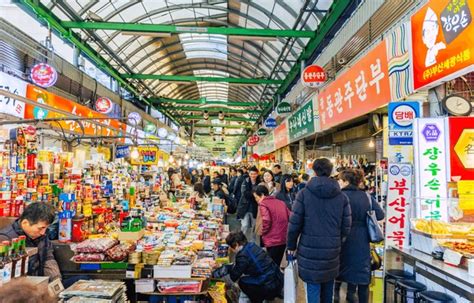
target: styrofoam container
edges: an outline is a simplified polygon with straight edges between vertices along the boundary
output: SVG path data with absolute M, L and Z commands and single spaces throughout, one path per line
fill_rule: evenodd
M 155 291 L 155 280 L 151 279 L 140 279 L 135 281 L 135 289 L 136 293 L 150 293 Z
M 191 278 L 192 265 L 174 265 L 167 267 L 156 265 L 153 267 L 154 271 L 154 278 Z

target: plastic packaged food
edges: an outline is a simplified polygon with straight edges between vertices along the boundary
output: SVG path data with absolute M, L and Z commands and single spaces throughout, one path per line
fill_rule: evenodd
M 111 248 L 112 249 L 107 250 L 106 255 L 111 261 L 117 262 L 125 260 L 128 256 L 128 246 L 122 245 L 117 245 Z
M 80 243 L 76 246 L 75 251 L 78 253 L 104 253 L 118 243 L 117 241 L 109 238 L 104 238 L 100 239 L 89 239 Z
M 74 262 L 100 262 L 105 260 L 105 255 L 101 253 L 81 253 L 79 254 L 74 256 L 73 259 Z

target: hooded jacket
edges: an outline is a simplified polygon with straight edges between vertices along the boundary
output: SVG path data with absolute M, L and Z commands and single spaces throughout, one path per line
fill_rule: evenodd
M 283 201 L 279 200 L 272 196 L 266 196 L 259 204 L 259 209 L 262 220 L 261 236 L 262 236 L 264 247 L 270 247 L 277 246 L 286 244 L 287 232 L 290 212 Z
M 54 251 L 53 246 L 46 235 L 34 240 L 28 237 L 21 228 L 19 222 L 19 218 L 11 225 L 6 227 L 0 231 L 0 241 L 10 241 L 14 238 L 17 238 L 22 235 L 26 236 L 26 247 L 37 247 L 39 252 L 35 255 L 30 257 L 28 264 L 28 275 L 35 276 L 49 276 L 51 282 L 57 278 L 61 278 L 59 267 L 54 257 Z
M 351 227 L 351 211 L 348 198 L 343 194 L 337 182 L 327 177 L 315 177 L 310 180 L 307 185 L 297 196 L 293 206 L 289 224 L 287 246 L 288 250 L 297 250 L 297 255 L 299 274 L 302 280 L 308 283 L 323 283 L 335 279 L 338 275 L 339 271 L 341 247 L 344 239 L 349 235 Z M 298 236 L 299 241 L 297 246 Z

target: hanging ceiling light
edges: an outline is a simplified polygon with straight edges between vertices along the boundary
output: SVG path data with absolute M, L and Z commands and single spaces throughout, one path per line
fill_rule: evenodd
M 373 139 L 371 139 L 368 146 L 370 147 L 368 148 L 374 148 L 375 147 L 375 143 L 374 143 Z
M 190 158 L 190 156 L 187 150 L 186 153 L 184 157 L 185 160 L 189 160 Z
M 174 162 L 173 152 L 170 152 L 170 155 L 168 160 L 170 164 L 171 163 Z
M 134 147 L 136 148 L 133 148 L 130 154 L 130 157 L 133 159 L 138 159 L 140 155 L 139 154 L 138 148 Z
M 218 119 L 222 121 L 224 120 L 224 115 L 223 111 L 219 111 L 218 115 Z
M 206 109 L 203 114 L 203 116 L 204 120 L 208 120 L 209 118 L 209 113 Z

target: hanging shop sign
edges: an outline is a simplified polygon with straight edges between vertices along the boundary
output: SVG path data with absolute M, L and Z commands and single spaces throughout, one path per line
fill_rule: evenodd
M 416 194 L 417 198 L 416 204 L 417 218 L 438 220 L 447 222 L 448 218 L 447 187 L 447 159 L 449 155 L 448 149 L 446 145 L 446 137 L 447 135 L 444 118 L 416 118 L 414 124 L 414 146 Z
M 140 124 L 141 120 L 142 119 L 140 114 L 137 112 L 130 112 L 127 117 L 128 119 L 128 123 L 132 125 L 136 125 Z
M 277 124 L 276 119 L 271 117 L 270 117 L 266 119 L 264 124 L 265 124 L 266 129 L 267 128 L 272 129 L 276 128 Z
M 474 180 L 474 118 L 470 117 L 450 117 L 448 120 L 449 125 L 450 157 L 450 174 L 451 180 L 456 182 L 460 180 Z
M 292 142 L 311 134 L 315 132 L 314 121 L 313 102 L 311 101 L 306 103 L 306 104 L 302 106 L 294 113 L 288 118 L 289 132 L 289 141 Z
M 24 81 L 18 78 L 2 72 L 0 72 L 0 89 L 5 90 L 11 93 L 24 97 L 26 96 L 26 92 L 27 82 Z M 25 103 L 23 102 L 0 94 L 0 113 L 11 115 L 20 118 L 24 118 L 25 107 Z
M 388 107 L 389 119 L 389 145 L 413 145 L 413 123 L 414 119 L 420 117 L 420 103 L 415 101 L 410 101 L 408 102 L 393 102 L 389 103 Z
M 290 103 L 286 102 L 287 101 L 283 101 L 279 103 L 276 108 L 276 111 L 278 115 L 282 115 L 286 114 L 291 113 L 292 109 Z
M 390 100 L 390 87 L 388 77 L 388 73 L 386 44 L 382 41 L 349 69 L 321 91 L 318 96 L 318 100 L 321 130 L 325 130 L 334 126 L 352 119 L 366 114 L 378 108 L 387 104 Z
M 257 131 L 257 135 L 261 137 L 265 136 L 266 134 L 267 136 L 267 130 L 263 128 L 261 128 Z
M 55 68 L 50 65 L 46 63 L 40 63 L 38 64 L 37 64 L 31 69 L 30 76 L 32 80 L 35 84 L 44 88 L 47 88 L 52 86 L 56 83 L 58 76 L 58 74 Z
M 259 136 L 255 135 L 253 135 L 248 139 L 247 144 L 249 146 L 254 146 L 258 143 L 260 139 Z
M 437 0 L 439 1 L 430 1 L 411 17 L 411 58 L 413 65 L 413 70 L 414 86 L 415 90 L 423 87 L 434 86 L 443 81 L 449 80 L 474 70 L 474 26 L 472 19 L 474 5 L 474 1 Z
M 286 120 L 282 123 L 273 131 L 274 135 L 274 141 L 275 149 L 277 150 L 289 144 L 288 129 L 288 121 Z
M 145 124 L 144 129 L 145 133 L 150 134 L 155 134 L 157 129 L 157 126 L 153 123 L 146 121 Z
M 168 133 L 167 129 L 165 128 L 159 128 L 157 133 L 159 138 L 165 139 L 167 137 Z
M 390 163 L 388 169 L 388 183 L 387 202 L 386 217 L 385 234 L 386 232 L 385 243 L 386 247 L 391 246 L 401 248 L 407 247 L 409 244 L 409 228 L 410 212 L 409 212 L 413 194 L 412 183 L 413 170 L 411 164 L 394 163 Z
M 310 65 L 304 68 L 302 75 L 301 73 L 301 79 L 303 86 L 307 87 L 316 88 L 317 88 L 323 85 L 327 80 L 327 76 L 324 70 L 321 66 L 315 65 Z
M 68 112 L 77 117 L 92 118 L 110 118 L 107 116 L 97 112 L 87 107 L 66 99 L 42 89 L 41 89 L 29 84 L 27 86 L 26 97 L 37 102 L 50 106 L 62 111 Z M 125 130 L 125 124 L 113 119 L 102 119 L 94 121 L 105 126 L 98 125 L 87 120 L 81 121 L 81 123 L 69 120 L 54 122 L 49 122 L 53 127 L 58 128 L 59 124 L 64 130 L 81 134 L 84 130 L 84 135 L 120 136 Z M 25 109 L 25 119 L 67 118 L 67 116 L 61 113 L 51 111 L 32 105 L 26 104 Z M 81 124 L 84 126 L 82 131 Z
M 131 158 L 131 164 L 134 165 L 157 165 L 159 157 L 158 152 L 159 152 L 158 148 L 154 147 L 143 147 L 139 146 L 141 147 L 136 147 L 138 152 L 138 158 Z
M 130 154 L 130 146 L 117 146 L 115 152 L 115 158 L 124 158 L 129 156 Z
M 114 105 L 114 104 L 109 98 L 105 97 L 100 97 L 96 100 L 95 105 L 95 107 L 96 111 L 102 114 L 108 115 L 109 114 L 113 111 Z

